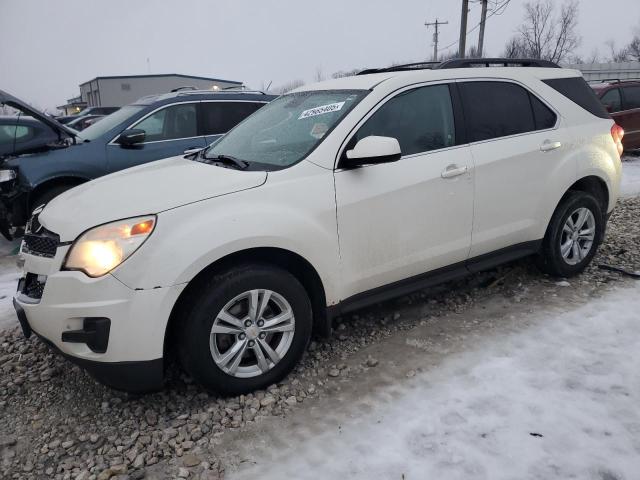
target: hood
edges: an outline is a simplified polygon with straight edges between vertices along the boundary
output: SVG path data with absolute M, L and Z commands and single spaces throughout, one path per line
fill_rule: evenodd
M 260 186 L 266 181 L 267 173 L 259 171 L 242 171 L 219 167 L 190 160 L 178 156 L 125 170 L 97 179 L 74 188 L 58 196 L 48 204 L 39 216 L 40 223 L 47 229 L 60 235 L 61 241 L 71 241 L 84 231 L 95 226 L 121 219 L 157 213 L 191 203 Z
M 53 118 L 46 115 L 30 106 L 24 102 L 4 91 L 0 89 L 0 104 L 7 105 L 16 109 L 22 112 L 26 115 L 31 116 L 54 130 L 61 140 L 65 138 L 73 138 L 76 136 L 73 130 L 70 129 L 60 123 Z

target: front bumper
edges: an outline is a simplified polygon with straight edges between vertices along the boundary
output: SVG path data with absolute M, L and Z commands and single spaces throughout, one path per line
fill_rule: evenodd
M 27 290 L 17 292 L 13 302 L 26 335 L 30 330 L 70 360 L 84 368 L 100 382 L 113 387 L 129 391 L 148 391 L 162 387 L 165 330 L 172 309 L 185 285 L 145 290 L 131 289 L 111 274 L 93 279 L 78 271 L 58 271 L 67 248 L 59 248 L 55 258 L 42 258 L 26 254 L 24 270 L 42 281 L 41 298 L 30 297 Z

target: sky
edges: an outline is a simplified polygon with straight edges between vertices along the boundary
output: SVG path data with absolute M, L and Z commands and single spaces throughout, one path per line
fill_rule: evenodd
M 327 76 L 336 71 L 431 59 L 433 34 L 423 23 L 437 19 L 450 22 L 441 27 L 440 45 L 456 49 L 461 11 L 461 0 L 326 0 L 322 1 L 286 0 L 239 1 L 222 0 L 0 0 L 0 88 L 40 108 L 52 110 L 79 93 L 78 85 L 97 76 L 161 73 L 178 73 L 242 81 L 254 89 L 281 85 L 297 79 L 312 82 L 320 74 Z M 596 47 L 602 56 L 608 52 L 607 41 L 613 40 L 619 47 L 629 42 L 640 23 L 640 2 L 633 0 L 606 2 L 599 0 L 580 0 L 579 32 L 583 41 L 578 52 L 587 58 Z M 525 0 L 512 0 L 502 15 L 496 15 L 488 20 L 485 37 L 486 53 L 497 57 L 522 20 Z M 480 7 L 477 1 L 471 0 L 468 27 L 473 28 L 479 21 Z M 477 29 L 468 36 L 467 45 L 477 44 Z

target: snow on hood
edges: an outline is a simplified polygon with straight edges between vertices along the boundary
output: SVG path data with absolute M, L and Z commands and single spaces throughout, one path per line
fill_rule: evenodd
M 260 186 L 266 181 L 267 172 L 253 171 L 241 171 L 228 168 L 223 168 L 186 159 L 178 156 L 125 170 L 85 183 L 62 194 L 50 202 L 39 216 L 40 223 L 47 229 L 60 235 L 61 241 L 72 241 L 81 233 L 92 227 L 120 219 L 157 213 L 191 203 Z

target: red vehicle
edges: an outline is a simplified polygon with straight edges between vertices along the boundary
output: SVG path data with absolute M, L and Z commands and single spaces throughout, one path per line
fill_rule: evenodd
M 625 151 L 637 149 L 640 149 L 640 79 L 638 80 L 609 80 L 599 84 L 591 85 L 597 95 L 618 125 L 620 125 L 624 130 L 623 144 Z

